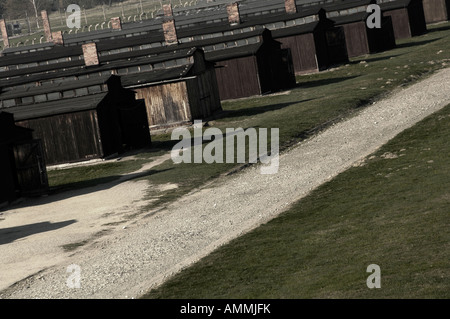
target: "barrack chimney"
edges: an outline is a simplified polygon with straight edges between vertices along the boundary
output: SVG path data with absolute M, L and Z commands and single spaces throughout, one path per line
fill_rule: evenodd
M 172 5 L 170 4 L 164 4 L 163 7 L 164 16 L 170 17 L 173 16 L 173 12 Z
M 240 22 L 239 4 L 236 2 L 228 5 L 227 6 L 228 22 L 232 25 L 240 24 L 241 20 Z
M 7 31 L 6 24 L 4 19 L 1 19 L 0 22 L 0 30 L 2 34 L 3 42 L 4 49 L 5 48 L 9 48 L 9 39 Z
M 111 28 L 114 30 L 122 30 L 122 26 L 121 19 L 120 17 L 114 17 L 110 19 L 111 23 Z
M 177 33 L 174 20 L 173 18 L 163 22 L 163 30 L 166 44 L 168 45 L 177 44 L 178 42 Z
M 286 13 L 290 14 L 293 13 L 297 13 L 296 0 L 285 0 L 285 5 Z
M 52 32 L 52 40 L 54 44 L 60 45 L 64 45 L 64 41 L 62 31 L 55 31 L 57 32 Z
M 99 59 L 96 45 L 95 41 L 90 43 L 84 44 L 82 45 L 83 53 L 85 64 L 86 66 L 90 66 L 99 65 Z
M 41 15 L 43 23 L 45 37 L 47 42 L 51 42 L 52 40 L 52 34 L 49 20 L 48 15 L 46 10 L 42 10 L 41 13 Z

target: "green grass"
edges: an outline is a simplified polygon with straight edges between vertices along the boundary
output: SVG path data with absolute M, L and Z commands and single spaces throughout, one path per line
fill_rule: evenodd
M 105 183 L 112 182 L 120 178 L 122 174 L 133 172 L 141 168 L 143 164 L 149 161 L 141 159 L 142 160 L 129 160 L 116 162 L 104 163 L 90 166 L 86 166 L 62 169 L 48 170 L 49 187 L 54 191 L 60 191 L 64 190 L 85 188 Z
M 218 249 L 198 263 L 177 275 L 161 287 L 148 293 L 144 298 L 231 298 L 389 298 L 450 298 L 450 237 L 449 229 L 450 179 L 450 105 L 443 110 L 401 134 L 377 152 L 363 166 L 352 168 L 318 189 L 291 209 L 272 221 Z M 371 264 L 378 264 L 381 268 L 381 289 L 371 290 L 366 287 L 366 267 Z M 390 159 L 384 158 L 382 154 L 389 153 L 397 155 Z

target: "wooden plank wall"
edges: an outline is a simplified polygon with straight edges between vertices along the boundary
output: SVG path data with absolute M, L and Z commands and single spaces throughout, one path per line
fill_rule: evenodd
M 189 102 L 191 113 L 191 121 L 199 119 L 204 119 L 221 110 L 221 105 L 219 93 L 216 83 L 216 75 L 213 68 L 191 79 L 187 80 L 187 87 L 189 98 Z
M 428 24 L 446 21 L 449 20 L 450 8 L 450 0 L 423 0 L 423 4 L 426 22 Z
M 149 125 L 152 126 L 164 125 L 178 122 L 189 121 L 191 118 L 189 101 L 186 82 L 182 81 L 178 82 L 170 83 L 154 86 L 144 87 L 133 89 L 136 93 L 136 99 L 141 99 L 145 100 L 147 111 Z
M 347 50 L 349 58 L 355 57 L 363 55 L 370 53 L 369 44 L 366 31 L 366 26 L 364 22 L 357 22 L 343 25 L 345 33 Z
M 216 62 L 216 71 L 217 81 L 219 89 L 220 99 L 223 100 L 234 99 L 262 94 L 259 81 L 257 62 L 255 56 L 245 57 Z
M 34 119 L 18 122 L 17 124 L 34 130 L 34 138 L 42 140 L 45 158 L 48 165 L 72 162 L 102 157 L 103 153 L 99 131 L 97 115 L 95 110 L 79 112 L 53 116 L 44 118 Z
M 410 21 L 408 12 L 407 8 L 398 9 L 387 11 L 382 14 L 385 16 L 390 16 L 392 19 L 393 26 L 395 39 L 403 39 L 412 37 L 412 34 L 410 26 Z
M 292 57 L 295 73 L 297 75 L 308 73 L 317 72 L 319 71 L 319 67 L 316 54 L 316 48 L 313 33 L 298 35 L 289 37 L 277 38 L 276 40 L 282 43 L 282 48 L 290 48 L 291 50 Z

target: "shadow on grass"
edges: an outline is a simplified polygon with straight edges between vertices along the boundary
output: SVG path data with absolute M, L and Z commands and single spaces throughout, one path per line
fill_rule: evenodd
M 441 39 L 442 38 L 438 38 L 434 39 L 426 40 L 415 42 L 416 41 L 410 42 L 409 42 L 397 44 L 396 48 L 398 49 L 403 48 L 408 48 L 417 46 L 424 45 L 435 42 Z
M 446 23 L 448 24 L 436 27 L 428 27 L 428 33 L 444 31 L 450 30 L 450 24 Z
M 301 81 L 304 80 L 300 78 L 300 82 L 297 85 L 298 88 L 312 88 L 316 87 L 325 86 L 331 84 L 339 83 L 344 81 L 353 79 L 358 77 L 360 76 L 350 76 L 346 77 L 341 77 L 331 78 L 319 80 L 310 81 L 306 80 L 305 82 Z M 306 102 L 311 100 L 303 100 L 305 101 L 300 101 L 302 102 Z
M 214 120 L 225 119 L 229 119 L 243 117 L 247 117 L 254 116 L 286 108 L 295 104 L 307 102 L 314 99 L 307 99 L 299 101 L 286 103 L 280 103 L 268 105 L 264 105 L 255 107 L 245 108 L 237 110 L 225 110 L 218 114 L 214 115 Z

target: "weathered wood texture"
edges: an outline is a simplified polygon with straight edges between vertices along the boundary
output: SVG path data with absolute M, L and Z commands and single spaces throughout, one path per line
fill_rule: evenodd
M 292 59 L 294 67 L 295 74 L 299 75 L 300 74 L 315 72 L 318 72 L 320 68 L 317 57 L 314 36 L 312 33 L 306 34 L 280 38 L 276 40 L 281 42 L 283 48 L 291 48 Z
M 217 80 L 219 88 L 219 92 L 221 100 L 233 99 L 263 94 L 262 89 L 260 86 L 258 75 L 258 65 L 256 56 L 255 55 L 216 62 L 217 67 L 216 70 Z
M 448 21 L 450 16 L 450 0 L 423 0 L 423 4 L 426 22 L 428 24 L 446 21 Z
M 401 39 L 409 38 L 415 36 L 420 35 L 426 32 L 427 30 L 425 19 L 424 10 L 422 3 L 420 0 L 416 1 L 413 1 L 408 7 L 391 10 L 385 10 L 382 15 L 391 17 L 393 26 L 394 34 L 396 40 Z
M 147 108 L 148 121 L 150 126 L 156 126 L 187 121 L 189 121 L 191 117 L 188 93 L 186 83 L 185 81 L 164 84 L 139 88 L 133 89 L 135 90 L 137 99 L 143 99 Z
M 391 17 L 385 17 L 382 21 L 382 25 L 380 29 L 377 28 L 371 29 L 367 27 L 365 21 L 361 21 L 352 23 L 344 24 L 343 26 L 345 33 L 346 43 L 348 55 L 350 58 L 391 49 L 395 47 L 395 39 Z
M 88 110 L 90 111 L 79 112 L 34 119 L 18 122 L 19 125 L 34 129 L 34 137 L 42 140 L 44 153 L 47 164 L 54 164 L 65 163 L 102 157 L 104 154 L 101 143 L 100 132 L 98 124 L 97 114 L 95 110 Z
M 367 37 L 366 26 L 365 22 L 357 22 L 343 25 L 345 33 L 346 41 L 348 56 L 351 57 L 355 57 L 371 53 L 370 52 L 369 45 L 369 41 Z

